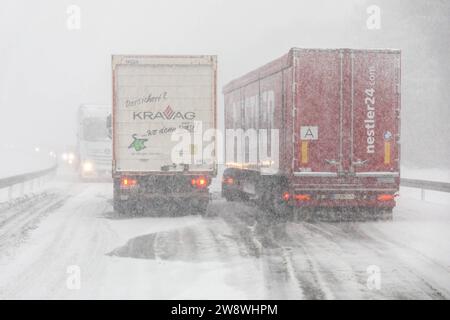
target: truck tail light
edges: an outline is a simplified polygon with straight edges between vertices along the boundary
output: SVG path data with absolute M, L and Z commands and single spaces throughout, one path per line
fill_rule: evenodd
M 309 194 L 296 194 L 294 198 L 298 201 L 309 201 L 311 198 Z
M 389 201 L 394 200 L 395 196 L 396 195 L 388 194 L 381 194 L 377 196 L 377 200 L 380 201 Z
M 200 176 L 201 177 L 193 178 L 191 180 L 191 184 L 193 187 L 197 187 L 198 189 L 202 189 L 207 187 L 208 183 L 208 181 L 206 177 Z
M 291 197 L 290 193 L 286 191 L 286 193 L 285 191 L 282 195 L 283 200 L 285 201 L 289 201 L 290 197 Z
M 137 184 L 137 180 L 129 177 L 122 177 L 121 179 L 121 183 L 120 183 L 122 188 L 131 188 L 136 186 Z

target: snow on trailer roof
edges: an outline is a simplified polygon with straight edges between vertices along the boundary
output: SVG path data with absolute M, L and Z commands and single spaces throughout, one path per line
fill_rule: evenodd
M 215 65 L 217 62 L 217 55 L 120 55 L 116 54 L 112 56 L 112 69 L 114 70 L 117 65 L 124 65 L 155 64 L 162 65 L 166 64 L 173 65 L 197 64 L 202 65 Z
M 231 81 L 223 86 L 222 92 L 225 94 L 247 85 L 260 79 L 290 67 L 292 63 L 292 57 L 295 53 L 308 51 L 313 52 L 315 51 L 320 52 L 326 51 L 355 52 L 373 52 L 396 53 L 401 53 L 401 49 L 381 48 L 370 48 L 366 49 L 360 48 L 304 48 L 294 47 L 289 50 L 289 52 L 278 58 L 269 62 L 262 66 L 247 73 L 242 76 Z
M 402 50 L 395 48 L 350 48 L 346 47 L 338 48 L 306 48 L 294 47 L 289 50 L 291 51 L 353 51 L 374 52 L 379 52 L 394 53 L 398 53 Z

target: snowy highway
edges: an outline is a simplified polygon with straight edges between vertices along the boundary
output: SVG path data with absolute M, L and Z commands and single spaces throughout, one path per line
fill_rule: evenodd
M 251 204 L 224 201 L 216 191 L 205 218 L 195 215 L 168 217 L 151 212 L 144 216 L 120 216 L 112 211 L 112 187 L 110 183 L 81 183 L 70 177 L 59 176 L 44 191 L 0 205 L 0 298 L 60 298 L 64 299 L 109 298 L 188 299 L 436 299 L 450 299 L 450 206 L 411 199 L 403 192 L 394 210 L 394 221 L 338 222 L 331 221 L 272 223 L 263 217 L 265 213 Z

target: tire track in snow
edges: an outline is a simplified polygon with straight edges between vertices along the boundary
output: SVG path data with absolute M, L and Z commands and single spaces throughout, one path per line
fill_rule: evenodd
M 25 197 L 20 199 L 20 201 L 16 201 L 13 203 L 11 203 L 0 210 L 0 229 L 11 221 L 17 219 L 23 215 L 29 215 L 32 209 L 37 209 L 45 205 L 50 201 L 56 197 L 56 194 L 52 193 L 43 192 L 43 193 L 35 195 L 31 197 Z
M 386 239 L 384 234 L 372 228 L 371 231 L 377 233 L 378 236 L 374 236 L 373 234 L 369 234 L 358 225 L 357 228 L 357 233 L 364 233 L 370 239 L 372 244 L 381 250 L 386 251 L 387 247 L 391 251 L 400 249 L 399 254 L 389 252 L 390 255 L 397 258 L 402 268 L 422 282 L 424 292 L 430 295 L 431 298 L 436 299 L 447 299 L 450 295 L 447 289 L 438 289 L 439 284 L 433 283 L 429 280 L 425 279 L 424 275 L 417 270 L 417 263 L 423 264 L 423 269 L 427 270 L 427 274 L 431 269 L 434 272 L 439 271 L 447 274 L 450 272 L 449 268 L 438 263 L 418 250 L 393 239 Z M 405 255 L 413 257 L 415 261 L 415 269 L 411 268 L 410 264 L 400 257 Z M 409 276 L 408 279 L 412 279 Z M 447 279 L 447 285 L 449 282 Z
M 340 247 L 335 241 L 333 234 L 325 231 L 325 236 L 319 232 L 310 230 L 306 227 L 307 223 L 292 223 L 288 225 L 288 234 L 294 244 L 294 248 L 298 248 L 298 252 L 294 256 L 297 265 L 296 270 L 300 273 L 304 273 L 302 265 L 309 265 L 313 273 L 313 279 L 308 279 L 307 275 L 303 275 L 305 281 L 312 288 L 321 288 L 322 293 L 318 294 L 321 299 L 363 299 L 367 298 L 366 293 L 367 289 L 366 284 L 367 277 L 366 270 L 358 271 L 346 257 L 347 252 Z
M 11 275 L 11 279 L 1 289 L 1 295 L 10 298 L 45 298 L 75 296 L 81 292 L 68 290 L 66 286 L 67 276 L 67 267 L 71 265 L 79 265 L 82 270 L 82 283 L 93 276 L 84 271 L 90 267 L 98 265 L 99 261 L 92 258 L 92 251 L 99 253 L 101 257 L 104 253 L 104 246 L 108 239 L 98 226 L 103 224 L 100 220 L 91 220 L 94 209 L 106 210 L 109 206 L 105 203 L 92 206 L 97 200 L 89 197 L 89 201 L 79 199 L 84 195 L 89 194 L 89 185 L 78 184 L 69 186 L 63 190 L 67 201 L 53 211 L 58 211 L 58 216 L 52 216 L 48 218 L 56 219 L 51 225 L 53 233 L 43 242 L 36 243 L 39 247 L 31 252 L 32 256 L 27 258 L 27 263 L 18 272 Z M 102 277 L 103 273 L 99 268 L 95 276 Z M 94 233 L 101 233 L 103 237 L 96 237 Z M 92 237 L 97 238 L 98 242 L 92 242 Z M 85 223 L 88 218 L 90 223 Z
M 421 299 L 425 298 L 440 299 L 446 296 L 421 277 L 404 261 L 393 251 L 394 247 L 390 244 L 384 244 L 378 239 L 372 237 L 360 229 L 359 224 L 355 223 L 331 224 L 305 224 L 305 227 L 309 230 L 324 237 L 341 248 L 342 255 L 339 259 L 347 259 L 358 265 L 361 270 L 362 265 L 361 260 L 366 262 L 364 267 L 371 265 L 376 265 L 380 267 L 382 272 L 382 289 L 368 292 L 372 297 L 402 299 Z M 361 273 L 359 282 L 363 283 L 367 278 L 367 274 Z M 360 257 L 359 261 L 354 261 L 355 257 L 350 256 Z
M 296 298 L 316 300 L 321 299 L 328 299 L 332 298 L 332 295 L 322 280 L 316 263 L 314 261 L 311 256 L 300 243 L 294 242 L 288 235 L 287 230 L 288 224 L 284 223 L 271 225 L 269 221 L 267 232 L 261 233 L 267 237 L 270 237 L 271 246 L 279 247 L 291 279 L 296 283 L 299 289 L 297 293 Z M 301 256 L 301 261 L 298 260 Z
M 241 248 L 241 255 L 244 257 L 252 257 L 255 265 L 263 272 L 263 279 L 266 289 L 266 296 L 270 299 L 300 299 L 304 298 L 304 291 L 297 278 L 289 252 L 274 239 L 273 233 L 279 233 L 278 228 L 262 223 L 257 219 L 258 209 L 248 207 L 244 204 L 230 203 L 226 203 L 227 210 L 222 210 L 220 217 L 230 226 L 231 230 L 235 233 Z M 235 210 L 229 210 L 231 206 Z
M 13 210 L 13 214 L 9 214 L 7 218 L 1 221 L 0 226 L 0 252 L 7 253 L 12 253 L 10 251 L 25 241 L 30 231 L 36 228 L 42 219 L 59 208 L 64 204 L 68 197 L 63 195 L 53 194 L 49 194 L 44 197 L 39 197 L 39 201 L 33 201 L 21 207 L 17 210 Z

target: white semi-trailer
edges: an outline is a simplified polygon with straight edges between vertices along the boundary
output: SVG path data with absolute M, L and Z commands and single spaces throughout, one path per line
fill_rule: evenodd
M 217 170 L 214 135 L 216 127 L 216 56 L 138 56 L 118 55 L 112 57 L 113 93 L 113 157 L 114 207 L 117 212 L 126 213 L 153 205 L 159 206 L 176 205 L 182 213 L 190 208 L 201 214 L 205 214 L 209 199 L 209 185 Z

